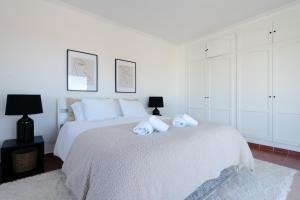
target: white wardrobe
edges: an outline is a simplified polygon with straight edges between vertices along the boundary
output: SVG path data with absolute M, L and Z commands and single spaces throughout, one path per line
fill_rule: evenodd
M 230 125 L 239 129 L 248 141 L 283 148 L 300 151 L 300 7 L 283 11 L 255 22 L 246 24 L 238 27 L 230 34 L 189 46 L 186 51 L 188 71 L 188 112 L 200 120 L 205 120 Z
M 234 95 L 235 91 L 234 87 L 235 81 L 235 68 L 234 47 L 233 43 L 234 39 L 233 35 L 226 35 L 226 36 L 216 39 L 209 40 L 203 43 L 201 43 L 188 49 L 188 66 L 189 70 L 188 77 L 189 82 L 188 93 L 189 95 L 188 112 L 199 120 L 210 121 L 223 124 L 235 126 L 234 115 L 235 117 Z

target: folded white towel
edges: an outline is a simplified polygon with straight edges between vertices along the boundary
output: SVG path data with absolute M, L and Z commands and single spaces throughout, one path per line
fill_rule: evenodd
M 193 127 L 198 126 L 198 121 L 194 119 L 190 116 L 186 114 L 185 114 L 181 116 L 183 117 L 182 118 L 186 121 L 187 126 L 192 126 Z
M 160 132 L 164 132 L 168 130 L 169 126 L 169 125 L 164 122 L 156 117 L 157 116 L 152 115 L 152 116 L 148 118 L 150 119 L 148 119 L 150 123 L 154 129 Z
M 186 120 L 180 115 L 180 116 L 175 117 L 172 123 L 174 127 L 185 127 L 187 124 Z
M 154 130 L 152 126 L 148 120 L 145 120 L 143 121 L 138 124 L 133 128 L 133 132 L 137 134 L 138 135 L 147 135 L 151 134 Z

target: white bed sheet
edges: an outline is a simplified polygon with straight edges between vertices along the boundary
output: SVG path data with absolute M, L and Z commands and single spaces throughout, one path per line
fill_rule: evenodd
M 143 117 L 143 118 L 139 117 L 119 117 L 117 118 L 108 120 L 96 121 L 70 121 L 65 123 L 60 130 L 58 136 L 54 149 L 54 155 L 58 156 L 64 162 L 66 158 L 75 139 L 81 134 L 90 129 L 101 127 L 117 125 L 138 122 L 147 118 Z M 167 117 L 161 117 L 159 118 L 166 119 L 168 118 Z

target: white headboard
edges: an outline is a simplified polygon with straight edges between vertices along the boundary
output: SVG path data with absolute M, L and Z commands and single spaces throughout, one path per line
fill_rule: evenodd
M 58 98 L 57 101 L 57 127 L 59 131 L 60 129 L 65 122 L 74 120 L 74 118 L 73 114 L 70 109 L 68 103 L 71 103 L 67 101 L 69 100 L 67 99 L 71 99 L 80 100 L 86 97 L 81 98 L 75 97 L 65 97 L 61 98 Z M 123 99 L 130 100 L 139 100 L 136 98 L 125 98 Z M 110 97 L 108 97 L 99 97 L 96 99 L 106 99 Z M 111 98 L 117 101 L 120 98 Z
M 60 130 L 61 126 L 70 118 L 70 114 L 67 103 L 67 98 L 61 98 L 57 99 L 57 122 L 58 130 Z

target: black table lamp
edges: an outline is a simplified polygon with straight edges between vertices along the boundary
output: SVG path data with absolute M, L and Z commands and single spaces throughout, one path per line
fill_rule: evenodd
M 12 94 L 8 94 L 7 97 L 6 108 L 5 115 L 23 115 L 23 117 L 17 121 L 17 141 L 20 143 L 29 143 L 33 141 L 34 137 L 34 121 L 30 118 L 27 116 L 30 114 L 36 114 L 43 113 L 42 103 L 41 100 L 41 96 L 39 95 L 28 95 Z
M 160 107 L 164 107 L 163 97 L 149 97 L 149 100 L 148 107 L 155 107 L 155 109 L 153 111 L 153 115 L 160 115 L 160 111 L 156 108 Z

